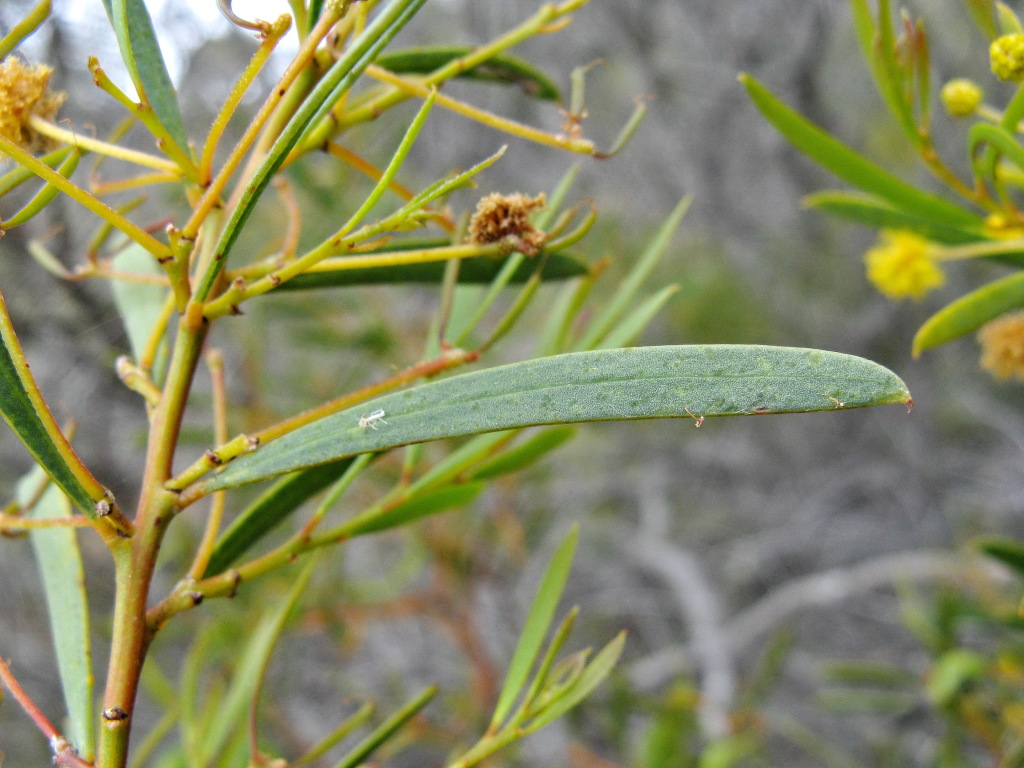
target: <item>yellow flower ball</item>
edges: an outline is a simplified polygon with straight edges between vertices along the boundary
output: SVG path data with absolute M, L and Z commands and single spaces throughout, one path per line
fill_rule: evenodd
M 999 79 L 1009 81 L 1018 81 L 1024 79 L 1024 34 L 1011 34 L 998 37 L 990 46 L 990 63 L 992 71 Z
M 910 297 L 919 300 L 928 292 L 941 286 L 946 278 L 934 259 L 934 248 L 928 240 L 914 233 L 905 231 L 883 231 L 878 245 L 867 252 L 865 258 L 868 278 L 882 294 L 894 300 Z
M 983 92 L 981 88 L 971 80 L 963 78 L 958 78 L 949 81 L 943 86 L 940 92 L 940 98 L 947 112 L 954 117 L 966 117 L 975 113 L 982 100 Z

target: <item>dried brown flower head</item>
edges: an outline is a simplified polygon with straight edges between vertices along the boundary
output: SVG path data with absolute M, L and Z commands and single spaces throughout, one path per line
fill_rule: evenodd
M 508 240 L 515 249 L 528 256 L 534 256 L 539 252 L 546 239 L 545 233 L 537 229 L 528 219 L 533 210 L 543 208 L 546 203 L 546 195 L 540 194 L 534 198 L 518 193 L 507 195 L 493 192 L 480 200 L 470 223 L 470 241 L 477 244 L 485 244 Z
M 981 346 L 980 366 L 997 378 L 1006 379 L 1013 377 L 1024 380 L 1024 311 L 1009 313 L 986 324 L 978 333 L 978 339 Z
M 33 114 L 51 121 L 56 115 L 65 98 L 65 94 L 48 92 L 48 85 L 53 69 L 44 65 L 31 66 L 14 56 L 9 56 L 0 62 L 0 135 L 29 150 L 46 149 L 51 145 L 51 141 L 30 127 L 29 120 Z

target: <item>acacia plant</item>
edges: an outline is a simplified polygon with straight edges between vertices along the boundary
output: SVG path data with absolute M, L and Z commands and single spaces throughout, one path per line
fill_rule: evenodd
M 58 731 L 19 682 L 18 672 L 0 661 L 0 674 L 10 693 L 46 736 L 57 764 L 117 768 L 127 764 L 142 668 L 167 622 L 202 603 L 204 612 L 271 572 L 305 560 L 288 600 L 272 607 L 245 647 L 236 679 L 222 705 L 207 712 L 205 739 L 173 765 L 299 765 L 313 756 L 261 756 L 255 739 L 246 759 L 223 751 L 226 735 L 246 726 L 245 710 L 285 619 L 309 579 L 313 553 L 469 503 L 488 479 L 528 464 L 565 437 L 565 424 L 604 420 L 710 417 L 840 409 L 911 401 L 901 380 L 870 361 L 825 351 L 751 346 L 628 347 L 671 294 L 671 285 L 645 296 L 642 284 L 668 247 L 687 205 L 680 203 L 602 307 L 582 311 L 599 271 L 566 251 L 585 236 L 595 217 L 589 205 L 565 205 L 572 175 L 548 196 L 492 193 L 481 198 L 472 217 L 455 215 L 445 205 L 450 192 L 472 185 L 503 155 L 497 141 L 489 154 L 466 148 L 466 169 L 411 190 L 413 179 L 398 180 L 424 122 L 449 112 L 540 145 L 599 159 L 617 150 L 639 122 L 639 109 L 616 144 L 603 154 L 582 133 L 581 89 L 574 89 L 562 131 L 554 134 L 503 118 L 441 92 L 454 77 L 520 85 L 538 99 L 558 102 L 559 91 L 545 74 L 507 52 L 526 38 L 563 31 L 587 0 L 543 4 L 523 23 L 475 47 L 384 50 L 427 0 L 290 0 L 290 12 L 271 22 L 242 20 L 221 0 L 227 18 L 256 32 L 255 50 L 205 136 L 189 136 L 144 0 L 103 0 L 131 83 L 116 84 L 96 59 L 88 61 L 96 86 L 124 118 L 101 139 L 75 128 L 75 102 L 92 94 L 51 94 L 46 65 L 27 61 L 14 49 L 49 17 L 51 0 L 43 0 L 0 41 L 0 150 L 12 163 L 0 186 L 7 199 L 3 228 L 21 226 L 61 194 L 88 210 L 97 229 L 84 253 L 56 258 L 35 242 L 30 251 L 58 280 L 109 279 L 132 345 L 117 360 L 118 377 L 139 399 L 149 430 L 132 513 L 94 474 L 51 412 L 30 371 L 9 312 L 0 310 L 0 410 L 38 465 L 0 518 L 3 532 L 29 531 L 43 570 L 69 724 Z M 433 284 L 435 312 L 419 360 L 390 360 L 375 382 L 233 438 L 223 358 L 206 343 L 214 326 L 246 323 L 245 309 L 279 292 L 411 283 Z M 591 658 L 581 652 L 555 664 L 576 612 L 570 612 L 544 647 L 575 542 L 571 535 L 556 553 L 538 592 L 487 729 L 474 746 L 450 756 L 450 766 L 466 767 L 560 717 L 606 677 L 623 646 L 621 635 Z M 107 673 L 94 694 L 77 532 L 101 539 L 113 561 L 115 596 Z M 374 183 L 363 201 L 328 221 L 304 220 L 291 192 L 290 172 L 327 155 L 343 185 L 347 174 L 367 175 Z M 204 507 L 205 525 L 170 592 L 152 595 L 155 564 L 169 527 L 192 505 Z M 353 132 L 374 132 L 377 117 L 410 100 L 419 104 L 390 158 L 377 167 L 345 146 Z M 299 47 L 231 146 L 217 147 L 275 47 L 293 29 Z M 182 423 L 204 355 L 214 392 L 210 447 L 195 457 L 182 440 Z M 456 369 L 482 364 L 520 319 L 545 312 L 536 358 L 461 374 Z M 359 765 L 431 699 L 429 689 L 372 731 L 338 765 Z M 367 506 L 345 494 L 360 473 L 376 471 L 398 456 L 402 470 L 392 489 Z M 262 251 L 238 244 L 257 211 L 285 212 L 286 230 Z M 139 223 L 132 194 L 166 185 L 182 191 L 156 218 L 167 226 Z M 115 180 L 74 181 L 76 166 L 86 154 L 128 170 Z M 571 281 L 546 310 L 533 301 L 546 281 Z M 324 750 L 366 721 L 362 710 L 318 747 Z M 419 443 L 451 440 L 442 459 L 423 452 Z M 236 488 L 268 483 L 248 506 Z M 266 535 L 287 520 L 296 526 L 282 542 Z M 484 285 L 482 299 L 464 300 L 467 284 Z M 311 511 L 303 504 L 324 493 Z
M 879 231 L 879 242 L 863 255 L 867 278 L 890 300 L 923 299 L 944 286 L 947 272 L 966 260 L 985 260 L 1004 273 L 950 301 L 925 319 L 914 336 L 911 353 L 916 356 L 975 333 L 981 348 L 980 366 L 999 379 L 1024 380 L 1024 107 L 1024 23 L 1009 5 L 993 0 L 963 0 L 964 14 L 977 30 L 969 51 L 992 72 L 987 83 L 957 76 L 936 87 L 925 21 L 904 11 L 897 17 L 889 0 L 849 0 L 855 27 L 867 68 L 908 149 L 948 193 L 943 195 L 903 180 L 791 109 L 752 76 L 740 76 L 756 106 L 789 142 L 855 189 L 823 190 L 808 196 L 807 205 Z M 859 667 L 846 680 L 863 689 L 865 683 L 889 696 L 887 710 L 903 717 L 923 701 L 942 733 L 931 750 L 901 745 L 903 764 L 964 765 L 1024 765 L 1024 734 L 1021 693 L 1024 676 L 1024 605 L 1020 580 L 1024 575 L 1024 543 L 995 535 L 975 540 L 974 547 L 1018 577 L 1003 590 L 987 585 L 979 596 L 968 588 L 941 592 L 931 603 L 914 594 L 906 602 L 907 625 L 921 642 L 927 661 L 923 674 L 887 667 L 867 678 Z M 966 152 L 960 163 L 943 155 L 939 137 L 960 134 Z M 879 696 L 871 708 L 881 712 Z
M 868 0 L 850 0 L 856 32 L 871 75 L 909 150 L 952 196 L 941 196 L 899 178 L 788 107 L 749 74 L 740 76 L 757 108 L 797 148 L 856 189 L 819 191 L 806 199 L 807 206 L 880 230 L 879 243 L 864 255 L 867 278 L 891 300 L 919 299 L 945 285 L 945 272 L 959 261 L 983 260 L 1004 266 L 1009 273 L 947 304 L 923 323 L 912 340 L 914 356 L 978 331 L 983 351 L 981 365 L 998 377 L 1024 379 L 1024 321 L 1019 313 L 1024 306 L 1024 213 L 1020 191 L 1024 183 L 1024 147 L 1019 136 L 1024 107 L 1024 24 L 1009 6 L 995 0 L 964 0 L 965 9 L 980 33 L 977 58 L 986 58 L 993 76 L 987 90 L 998 98 L 1005 83 L 1013 87 L 1004 106 L 985 104 L 986 88 L 968 78 L 951 78 L 935 93 L 926 24 L 905 12 L 897 23 L 890 0 L 879 0 L 875 9 Z M 949 120 L 963 124 L 966 174 L 941 152 L 935 134 L 959 128 L 942 123 Z M 945 114 L 935 115 L 935 102 L 942 104 Z

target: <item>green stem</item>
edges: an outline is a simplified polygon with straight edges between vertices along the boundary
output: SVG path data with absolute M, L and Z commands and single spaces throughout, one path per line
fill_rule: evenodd
M 589 0 L 573 0 L 557 5 L 545 4 L 534 15 L 519 26 L 487 44 L 474 49 L 471 53 L 453 60 L 446 65 L 417 81 L 427 93 L 432 86 L 440 85 L 463 72 L 481 64 L 509 49 L 541 33 L 547 25 L 577 10 Z M 300 146 L 300 152 L 320 146 L 329 138 L 356 124 L 374 120 L 386 110 L 410 98 L 412 94 L 394 84 L 390 84 L 381 89 L 372 91 L 349 111 L 335 110 L 331 119 L 324 120 L 307 135 Z
M 235 111 L 249 87 L 261 71 L 280 40 L 287 31 L 290 25 L 287 21 L 287 17 L 283 17 L 271 26 L 259 47 L 235 84 L 217 116 L 213 121 L 204 147 L 199 165 L 200 184 L 207 185 L 212 181 L 212 166 L 217 145 Z
M 195 370 L 208 328 L 202 320 L 200 305 L 191 304 L 180 322 L 165 386 L 152 420 L 142 491 L 135 520 L 136 534 L 132 539 L 119 542 L 113 551 L 116 571 L 116 588 L 111 653 L 103 707 L 103 721 L 96 764 L 97 768 L 123 768 L 126 763 L 135 702 L 142 668 L 151 637 L 146 622 L 146 609 L 149 590 L 163 534 L 179 507 L 178 495 L 162 487 L 170 474 L 180 431 L 181 422 Z
M 95 84 L 114 98 L 136 119 L 150 132 L 157 142 L 157 146 L 161 148 L 180 170 L 181 174 L 190 182 L 194 183 L 198 181 L 196 166 L 192 159 L 170 134 L 153 110 L 148 104 L 135 102 L 114 83 L 100 66 L 96 57 L 89 57 L 88 65 L 93 74 Z
M 55 171 L 5 137 L 0 136 L 0 153 L 4 154 L 42 179 L 60 190 L 132 239 L 159 260 L 171 256 L 170 249 L 113 209 Z
M 12 27 L 9 33 L 0 40 L 0 61 L 4 58 L 26 38 L 32 34 L 50 15 L 52 8 L 51 0 L 41 0 L 33 10 L 23 19 Z
M 422 6 L 426 0 L 393 0 L 325 74 L 276 139 L 266 155 L 245 182 L 216 246 L 214 258 L 197 280 L 195 295 L 202 301 L 207 299 L 220 276 L 227 258 L 239 234 L 252 212 L 265 187 L 280 168 L 310 123 L 322 117 L 321 112 L 329 110 L 341 95 L 347 92 L 368 65 Z M 341 17 L 348 8 L 349 0 L 340 0 L 328 6 L 320 22 L 328 17 L 328 9 L 332 9 Z

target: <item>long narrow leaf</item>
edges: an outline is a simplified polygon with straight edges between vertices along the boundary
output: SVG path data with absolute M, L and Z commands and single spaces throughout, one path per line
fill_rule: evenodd
M 274 292 L 318 289 L 380 284 L 424 283 L 439 284 L 444 276 L 445 261 L 354 269 L 330 269 L 336 260 L 328 259 L 317 264 L 315 268 L 281 284 Z M 459 282 L 466 284 L 490 283 L 502 269 L 508 258 L 481 257 L 461 260 L 459 271 Z M 585 263 L 573 256 L 565 253 L 551 253 L 546 256 L 541 275 L 544 282 L 569 279 L 587 274 L 588 268 Z M 536 273 L 536 265 L 532 262 L 525 262 L 510 276 L 509 283 L 524 283 Z
M 606 306 L 589 325 L 586 334 L 576 343 L 576 348 L 581 350 L 594 348 L 614 327 L 618 321 L 632 306 L 638 292 L 652 271 L 665 254 L 691 202 L 691 198 L 687 196 L 680 201 L 659 229 L 653 239 Z
M 220 573 L 228 568 L 253 546 L 293 514 L 301 505 L 335 481 L 351 466 L 353 459 L 349 458 L 299 471 L 278 481 L 244 510 L 222 534 L 218 540 L 205 571 L 204 578 Z
M 18 211 L 9 218 L 2 221 L 3 229 L 10 229 L 23 224 L 30 220 L 52 202 L 60 192 L 53 184 L 47 183 Z M 69 178 L 74 173 L 81 156 L 79 152 L 74 151 L 66 158 L 56 170 L 65 178 Z
M 583 701 L 602 682 L 608 677 L 620 657 L 625 644 L 626 632 L 621 632 L 598 653 L 579 676 L 561 695 L 534 717 L 524 729 L 528 733 L 534 732 L 556 720 Z
M 306 425 L 239 458 L 192 490 L 205 492 L 237 486 L 344 457 L 438 439 L 537 425 L 632 419 L 738 415 L 811 411 L 910 402 L 910 395 L 902 381 L 887 369 L 861 358 L 820 350 L 738 345 L 646 347 L 559 355 L 457 376 L 387 395 Z M 360 426 L 360 419 L 379 409 L 388 423 L 373 429 Z
M 106 491 L 84 466 L 61 431 L 45 402 L 34 380 L 16 335 L 2 295 L 0 295 L 0 388 L 0 414 L 39 464 L 57 485 L 82 512 L 95 519 L 97 515 L 96 503 L 106 500 Z
M 436 92 L 433 92 L 424 102 L 419 111 L 407 128 L 404 136 L 374 188 L 361 205 L 351 217 L 348 223 L 335 237 L 339 237 L 351 231 L 376 204 L 389 188 L 412 148 L 433 107 Z
M 113 280 L 112 285 L 113 298 L 126 328 L 133 357 L 138 361 L 142 356 L 150 336 L 161 316 L 163 305 L 169 289 L 162 285 Z M 163 272 L 150 255 L 137 243 L 129 243 L 112 261 L 113 268 L 119 271 L 146 275 L 161 276 Z M 161 355 L 153 367 L 158 371 L 162 369 L 162 360 L 166 353 L 166 342 L 161 347 Z
M 111 20 L 125 64 L 141 98 L 150 105 L 160 122 L 181 149 L 187 150 L 188 140 L 174 88 L 164 62 L 149 13 L 143 0 L 102 0 Z
M 996 38 L 1000 33 L 996 22 L 995 13 L 995 4 L 994 0 L 966 0 L 965 4 L 975 23 L 978 27 L 989 40 Z
M 959 298 L 929 318 L 916 333 L 913 342 L 912 353 L 915 357 L 924 351 L 941 345 L 977 330 L 986 323 L 1009 311 L 1024 307 L 1024 271 L 1020 271 L 985 285 Z
M 416 195 L 401 208 L 398 214 L 399 218 L 423 208 L 433 201 L 453 191 L 469 186 L 473 183 L 473 177 L 489 167 L 504 155 L 508 145 L 504 145 L 496 152 L 462 172 L 435 182 Z
M 806 207 L 813 208 L 877 229 L 899 229 L 912 231 L 930 240 L 949 245 L 967 244 L 985 238 L 980 230 L 959 228 L 917 216 L 911 211 L 899 209 L 876 197 L 855 192 L 828 190 L 807 195 L 802 202 Z
M 313 557 L 301 571 L 285 599 L 277 603 L 262 619 L 249 637 L 239 657 L 239 662 L 224 702 L 213 715 L 209 730 L 201 748 L 200 766 L 206 766 L 225 749 L 232 734 L 242 723 L 253 694 L 264 675 L 270 657 L 292 612 L 306 588 L 317 563 L 317 558 Z
M 518 471 L 534 463 L 548 453 L 558 448 L 576 433 L 576 428 L 564 426 L 560 427 L 547 428 L 520 444 L 501 453 L 477 467 L 470 476 L 473 480 L 483 480 Z
M 375 708 L 373 704 L 365 701 L 355 713 L 347 718 L 336 728 L 297 760 L 291 763 L 292 768 L 301 768 L 301 766 L 315 762 L 354 731 L 368 721 L 373 714 Z
M 897 122 L 910 142 L 914 144 L 920 143 L 921 137 L 914 120 L 909 100 L 906 96 L 908 89 L 907 78 L 897 58 L 897 45 L 892 22 L 891 8 L 889 0 L 878 0 L 877 37 L 872 48 L 872 56 L 868 63 L 872 66 L 877 88 L 883 97 Z
M 975 168 L 976 175 L 986 178 L 997 186 L 999 182 L 999 158 L 1004 157 L 1020 170 L 1024 170 L 1024 150 L 1019 146 L 1013 133 L 1003 127 L 984 123 L 976 123 L 967 133 L 968 154 Z M 979 154 L 981 147 L 986 148 Z
M 70 740 L 80 756 L 91 761 L 94 751 L 94 689 L 87 595 L 85 591 L 84 568 L 75 529 L 68 527 L 33 529 L 30 536 L 42 583 L 58 665 L 58 673 L 70 723 Z M 59 519 L 72 516 L 71 508 L 65 496 L 53 485 L 49 485 L 30 513 L 35 518 Z M 16 495 L 21 505 L 27 505 L 44 474 L 36 469 L 19 482 Z
M 486 487 L 484 483 L 470 482 L 450 486 L 434 491 L 427 491 L 386 512 L 366 517 L 355 518 L 351 524 L 344 524 L 333 530 L 344 531 L 347 537 L 354 537 L 383 531 L 403 526 L 426 517 L 468 504 L 475 500 Z
M 895 206 L 941 224 L 979 228 L 983 225 L 978 217 L 954 204 L 922 191 L 898 178 L 862 156 L 821 129 L 787 106 L 755 79 L 747 75 L 741 75 L 741 80 L 755 105 L 783 136 L 799 150 L 840 178 L 866 192 L 887 200 Z
M 570 346 L 569 339 L 574 321 L 585 303 L 605 265 L 602 263 L 574 285 L 566 286 L 553 301 L 546 320 L 539 334 L 536 353 L 542 357 L 566 351 Z
M 547 635 L 569 574 L 579 534 L 578 526 L 574 526 L 556 550 L 539 585 L 517 645 L 509 665 L 509 669 L 491 720 L 491 729 L 498 729 L 508 716 L 527 681 Z
M 561 97 L 558 88 L 548 76 L 528 62 L 512 55 L 503 54 L 494 57 L 481 64 L 459 72 L 457 77 L 519 86 L 529 95 L 539 99 L 558 101 Z M 473 51 L 467 47 L 418 47 L 393 52 L 380 56 L 375 62 L 380 66 L 398 74 L 428 74 Z
M 388 740 L 403 726 L 424 708 L 437 693 L 437 689 L 431 685 L 409 702 L 376 729 L 359 744 L 334 767 L 337 768 L 354 768 L 364 763 L 369 756 Z
M 1016 540 L 1003 537 L 992 536 L 981 538 L 973 543 L 983 553 L 1001 562 L 1016 572 L 1018 576 L 1024 577 L 1024 544 Z
M 622 347 L 634 344 L 654 318 L 671 298 L 679 289 L 678 285 L 673 284 L 665 287 L 653 295 L 643 300 L 634 310 L 624 317 L 606 337 L 593 348 L 600 349 Z
M 0 197 L 7 194 L 22 184 L 37 177 L 31 170 L 20 166 L 0 176 Z M 60 164 L 72 153 L 77 151 L 76 147 L 66 146 L 39 157 L 39 161 L 48 167 L 55 168 Z
M 39 27 L 49 16 L 52 10 L 52 0 L 41 0 L 38 4 L 19 22 L 8 31 L 0 41 L 0 60 L 2 60 L 26 38 L 35 32 Z

